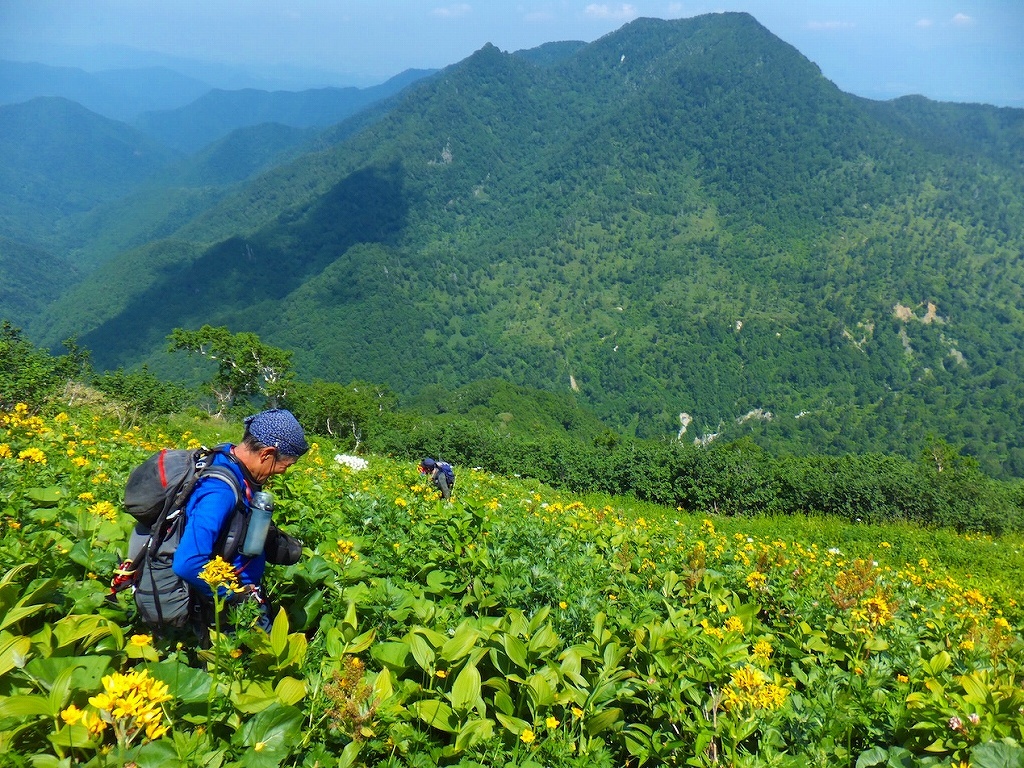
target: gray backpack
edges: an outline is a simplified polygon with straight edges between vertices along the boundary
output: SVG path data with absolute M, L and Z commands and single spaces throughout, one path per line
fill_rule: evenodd
M 237 478 L 227 467 L 210 465 L 211 451 L 204 448 L 196 451 L 164 450 L 152 456 L 132 471 L 125 489 L 125 508 L 139 523 L 130 543 L 128 559 L 121 565 L 112 587 L 115 592 L 129 586 L 134 589 L 134 600 L 141 619 L 151 625 L 181 627 L 187 624 L 193 609 L 191 586 L 173 572 L 173 559 L 186 525 L 184 509 L 197 482 L 203 477 L 215 477 L 229 484 L 235 496 L 235 509 L 218 540 L 216 550 L 228 563 L 233 559 L 244 536 L 248 519 Z

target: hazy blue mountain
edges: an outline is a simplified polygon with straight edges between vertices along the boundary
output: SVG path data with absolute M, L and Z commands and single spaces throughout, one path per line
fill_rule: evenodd
M 409 70 L 379 85 L 361 89 L 355 87 L 314 89 L 297 92 L 248 89 L 230 91 L 212 90 L 188 105 L 172 110 L 150 112 L 141 116 L 136 124 L 139 128 L 166 145 L 187 153 L 192 153 L 238 128 L 268 123 L 276 123 L 297 128 L 323 128 L 340 122 L 367 107 L 398 92 L 411 83 L 432 73 L 428 70 Z
M 934 435 L 962 445 L 992 473 L 1024 474 L 1024 316 L 1020 311 L 1024 271 L 1024 176 L 1019 136 L 1020 112 L 915 102 L 878 104 L 841 93 L 816 66 L 745 14 L 716 14 L 674 22 L 640 19 L 564 57 L 508 55 L 491 46 L 396 95 L 385 111 L 361 114 L 321 135 L 316 149 L 234 188 L 166 239 L 149 242 L 108 262 L 53 304 L 31 333 L 54 345 L 73 328 L 103 368 L 147 362 L 156 371 L 174 372 L 164 341 L 171 329 L 209 324 L 256 332 L 266 342 L 291 350 L 303 379 L 380 381 L 406 396 L 494 379 L 552 391 L 576 391 L 604 421 L 629 434 L 692 438 L 742 434 L 791 451 L 883 450 L 915 453 Z
M 165 68 L 125 69 L 90 73 L 78 68 L 49 66 L 37 63 L 6 61 L 0 61 L 0 104 L 17 104 L 41 97 L 60 97 L 79 103 L 91 111 L 109 118 L 131 123 L 140 113 L 148 110 L 171 109 L 191 102 L 210 89 L 209 85 Z
M 129 126 L 101 116 L 68 99 L 46 97 L 19 104 L 0 107 L 0 235 L 39 243 L 52 236 L 55 223 L 62 218 L 91 209 L 101 202 L 124 196 L 154 173 L 176 159 L 176 154 Z

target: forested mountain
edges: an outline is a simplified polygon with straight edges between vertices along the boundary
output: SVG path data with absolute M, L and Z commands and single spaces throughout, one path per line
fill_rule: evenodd
M 81 278 L 78 268 L 67 260 L 21 242 L 0 236 L 0 307 L 4 308 L 0 322 L 6 321 L 18 327 L 25 327 L 41 313 L 64 291 Z
M 353 87 L 312 89 L 298 92 L 248 89 L 230 91 L 217 89 L 208 92 L 193 102 L 175 109 L 149 112 L 140 116 L 136 124 L 140 129 L 167 146 L 191 154 L 237 129 L 268 123 L 276 123 L 295 128 L 324 128 L 342 121 L 374 103 L 395 94 L 415 81 L 431 74 L 433 70 L 408 70 L 379 85 L 361 89 Z
M 1024 175 L 1020 111 L 909 100 L 878 104 L 842 93 L 810 62 L 745 14 L 718 14 L 677 21 L 639 19 L 589 45 L 552 48 L 537 56 L 504 54 L 491 45 L 402 93 L 387 109 L 323 135 L 317 150 L 264 174 L 203 212 L 174 234 L 112 259 L 51 307 L 31 332 L 51 345 L 75 332 L 101 368 L 147 362 L 157 371 L 173 371 L 165 340 L 171 329 L 209 324 L 256 332 L 264 341 L 292 351 L 301 376 L 343 382 L 356 378 L 387 384 L 404 395 L 494 378 L 551 391 L 572 391 L 618 430 L 643 436 L 732 437 L 743 433 L 780 450 L 919 452 L 933 434 L 961 447 L 992 474 L 1024 476 L 1024 312 Z
M 61 218 L 90 209 L 102 202 L 124 196 L 150 176 L 176 159 L 175 153 L 123 123 L 103 117 L 74 102 L 59 97 L 41 97 L 21 104 L 0 106 L 0 205 L 0 234 L 36 242 L 50 237 L 55 222 Z

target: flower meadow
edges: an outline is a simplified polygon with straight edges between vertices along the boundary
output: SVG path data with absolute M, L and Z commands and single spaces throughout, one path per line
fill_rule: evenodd
M 299 564 L 268 569 L 267 593 L 279 610 L 269 635 L 222 605 L 208 647 L 186 633 L 160 633 L 136 620 L 129 593 L 110 594 L 110 577 L 123 556 L 133 521 L 119 509 L 127 473 L 155 449 L 222 443 L 241 429 L 215 420 L 126 429 L 94 408 L 41 415 L 21 406 L 0 414 L 0 765 L 60 768 L 73 766 L 304 766 L 857 766 L 1024 766 L 1024 544 L 1019 537 L 996 538 L 903 526 L 852 525 L 828 519 L 696 516 L 625 499 L 569 496 L 529 481 L 460 466 L 453 499 L 444 503 L 411 462 L 376 456 L 334 458 L 337 449 L 322 439 L 293 470 L 271 482 L 279 525 L 305 542 Z M 214 562 L 210 582 L 230 586 L 232 575 Z

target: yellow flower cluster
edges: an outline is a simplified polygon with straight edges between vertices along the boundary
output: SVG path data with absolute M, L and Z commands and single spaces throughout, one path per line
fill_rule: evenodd
M 101 679 L 105 691 L 90 698 L 88 703 L 97 711 L 82 710 L 72 704 L 61 713 L 62 720 L 69 725 L 80 723 L 86 727 L 91 735 L 97 736 L 103 733 L 108 725 L 112 726 L 120 744 L 129 745 L 140 733 L 150 740 L 158 739 L 169 730 L 161 704 L 171 700 L 166 684 L 151 677 L 147 670 L 124 673 L 115 673 Z
M 199 578 L 207 584 L 215 592 L 222 588 L 227 591 L 238 593 L 243 591 L 238 579 L 238 574 L 231 565 L 218 555 L 205 566 L 199 574 Z
M 43 465 L 47 463 L 46 455 L 38 448 L 34 447 L 30 447 L 19 452 L 18 459 L 25 462 L 32 463 L 37 463 Z
M 343 539 L 338 539 L 336 543 L 337 549 L 326 552 L 323 557 L 340 564 L 345 564 L 359 559 L 359 555 L 355 550 L 354 542 Z
M 730 683 L 723 690 L 723 703 L 728 710 L 735 711 L 747 708 L 753 710 L 776 710 L 782 707 L 787 697 L 786 689 L 768 681 L 763 672 L 749 665 L 738 670 L 731 675 Z
M 893 618 L 893 608 L 882 596 L 873 596 L 865 600 L 856 608 L 851 611 L 851 619 L 856 623 L 868 625 L 872 628 L 883 626 Z
M 118 510 L 110 501 L 101 501 L 89 507 L 89 512 L 97 517 L 101 517 L 111 522 L 117 522 L 118 518 Z

